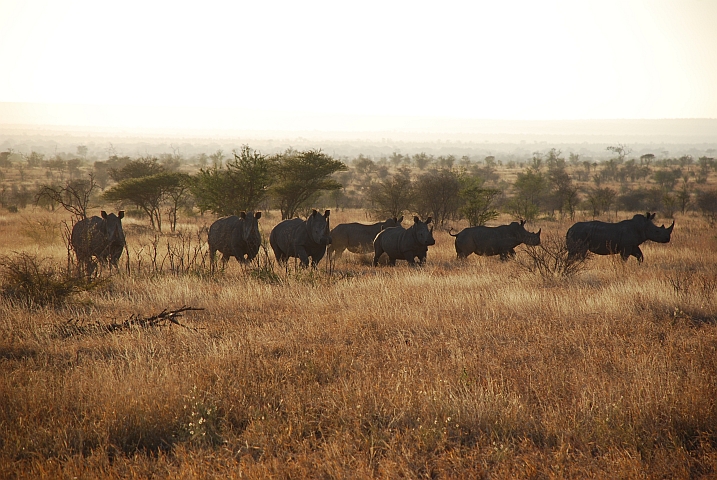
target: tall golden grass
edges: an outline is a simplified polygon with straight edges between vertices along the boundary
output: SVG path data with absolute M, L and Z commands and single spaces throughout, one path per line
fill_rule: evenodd
M 213 219 L 197 218 L 180 226 L 180 235 L 156 236 L 133 219 L 125 219 L 129 257 L 123 255 L 120 272 L 101 272 L 107 281 L 93 290 L 80 292 L 64 307 L 26 308 L 7 300 L 0 301 L 0 472 L 9 477 L 250 477 L 457 477 L 461 478 L 568 477 L 682 477 L 717 476 L 717 232 L 696 216 L 678 216 L 671 244 L 644 244 L 645 263 L 594 256 L 583 271 L 570 278 L 545 279 L 522 268 L 518 262 L 473 256 L 458 262 L 451 237 L 438 228 L 424 268 L 370 266 L 370 258 L 348 254 L 333 263 L 324 260 L 316 271 L 277 267 L 270 252 L 258 265 L 243 267 L 232 260 L 224 270 L 210 275 L 203 230 Z M 37 212 L 18 218 L 0 215 L 0 256 L 24 251 L 65 266 L 67 251 L 60 234 L 30 233 L 62 215 Z M 186 305 L 206 309 L 178 319 L 187 327 L 138 328 L 68 337 L 57 334 L 63 324 L 111 323 Z M 563 236 L 570 223 L 542 222 L 543 235 Z M 332 212 L 332 224 L 363 219 L 361 211 Z M 265 237 L 279 219 L 275 214 L 260 221 Z

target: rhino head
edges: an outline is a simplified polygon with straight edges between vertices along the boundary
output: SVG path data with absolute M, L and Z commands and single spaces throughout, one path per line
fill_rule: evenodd
M 647 212 L 645 216 L 641 215 L 634 215 L 633 220 L 637 219 L 644 224 L 644 232 L 647 239 L 659 243 L 667 243 L 670 241 L 672 232 L 674 227 L 674 219 L 670 227 L 665 228 L 664 223 L 662 226 L 658 227 L 651 221 L 654 220 L 656 214 L 654 213 Z
M 386 219 L 381 225 L 382 230 L 386 228 L 400 226 L 404 218 L 402 215 L 399 219 L 395 217 Z
M 114 213 L 107 214 L 106 211 L 101 211 L 101 215 L 105 222 L 105 230 L 107 242 L 107 248 L 111 245 L 116 246 L 124 246 L 125 240 L 121 220 L 124 216 L 124 211 L 120 210 L 116 216 Z
M 261 212 L 249 212 L 247 213 L 242 211 L 240 214 L 241 219 L 243 220 L 241 234 L 243 239 L 252 250 L 259 247 L 261 243 L 261 237 L 258 225 L 258 221 L 261 217 Z
M 540 240 L 541 228 L 537 233 L 533 233 L 526 230 L 524 226 L 527 220 L 521 220 L 518 226 L 519 230 L 517 231 L 518 235 L 517 236 L 520 241 L 525 244 L 531 246 L 535 246 L 540 245 L 541 241 Z
M 428 246 L 435 245 L 435 240 L 432 235 L 433 229 L 432 226 L 429 230 L 428 226 L 432 221 L 432 217 L 428 217 L 426 221 L 422 222 L 418 216 L 414 216 L 414 223 L 413 227 L 414 232 L 414 236 L 418 244 L 422 246 Z
M 330 245 L 332 241 L 329 235 L 330 230 L 329 221 L 330 210 L 326 210 L 323 217 L 318 211 L 314 209 L 307 219 L 306 222 L 309 234 L 312 240 L 319 245 Z

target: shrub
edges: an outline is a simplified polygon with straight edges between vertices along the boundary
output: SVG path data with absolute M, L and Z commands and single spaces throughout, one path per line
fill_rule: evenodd
M 527 259 L 523 258 L 518 261 L 518 265 L 529 272 L 538 274 L 545 279 L 571 277 L 583 270 L 588 257 L 582 258 L 578 256 L 570 258 L 568 254 L 567 245 L 563 236 L 547 235 L 541 239 L 541 244 L 536 246 L 526 246 Z
M 72 277 L 45 259 L 38 259 L 37 256 L 22 252 L 12 257 L 5 256 L 0 258 L 0 295 L 8 300 L 15 301 L 28 307 L 43 306 L 58 306 L 66 303 L 73 294 L 89 289 L 92 285 L 85 279 Z

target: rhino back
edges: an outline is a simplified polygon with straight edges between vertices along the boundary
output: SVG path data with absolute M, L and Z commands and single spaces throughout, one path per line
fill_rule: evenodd
M 381 230 L 382 224 L 378 223 L 371 225 L 366 225 L 358 223 L 338 224 L 330 233 L 332 244 L 336 248 L 340 246 L 350 250 L 361 249 L 370 249 L 376 236 Z
M 628 220 L 615 224 L 598 221 L 582 222 L 578 222 L 569 229 L 567 236 L 569 242 L 580 242 L 586 244 L 590 250 L 596 253 L 615 253 L 618 249 L 637 246 L 643 242 L 630 221 Z
M 74 225 L 71 235 L 71 243 L 78 257 L 87 258 L 103 254 L 109 247 L 109 243 L 104 230 L 105 222 L 101 217 L 93 216 L 93 217 L 82 219 Z
M 305 222 L 298 218 L 293 218 L 295 219 L 284 220 L 274 227 L 270 235 L 270 243 L 277 246 L 285 253 L 290 256 L 294 255 L 295 251 L 294 247 L 297 243 L 296 242 L 307 236 L 306 233 L 305 228 L 301 228 Z M 303 229 L 303 236 L 301 234 Z
M 381 247 L 386 254 L 394 258 L 402 256 L 402 252 L 418 246 L 409 235 L 406 235 L 407 230 L 400 227 L 390 227 L 380 231 L 375 238 L 374 242 L 380 242 Z
M 219 250 L 223 255 L 234 255 L 234 248 L 233 233 L 236 231 L 240 239 L 241 237 L 239 228 L 241 220 L 238 216 L 233 215 L 231 216 L 223 217 L 215 221 L 210 227 L 208 237 L 209 248 L 212 250 Z

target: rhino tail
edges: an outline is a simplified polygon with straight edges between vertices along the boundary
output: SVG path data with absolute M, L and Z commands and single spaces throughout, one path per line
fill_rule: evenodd
M 453 237 L 457 237 L 458 235 L 459 234 L 455 234 L 455 235 L 451 233 L 452 231 L 452 226 L 448 231 L 449 235 Z

